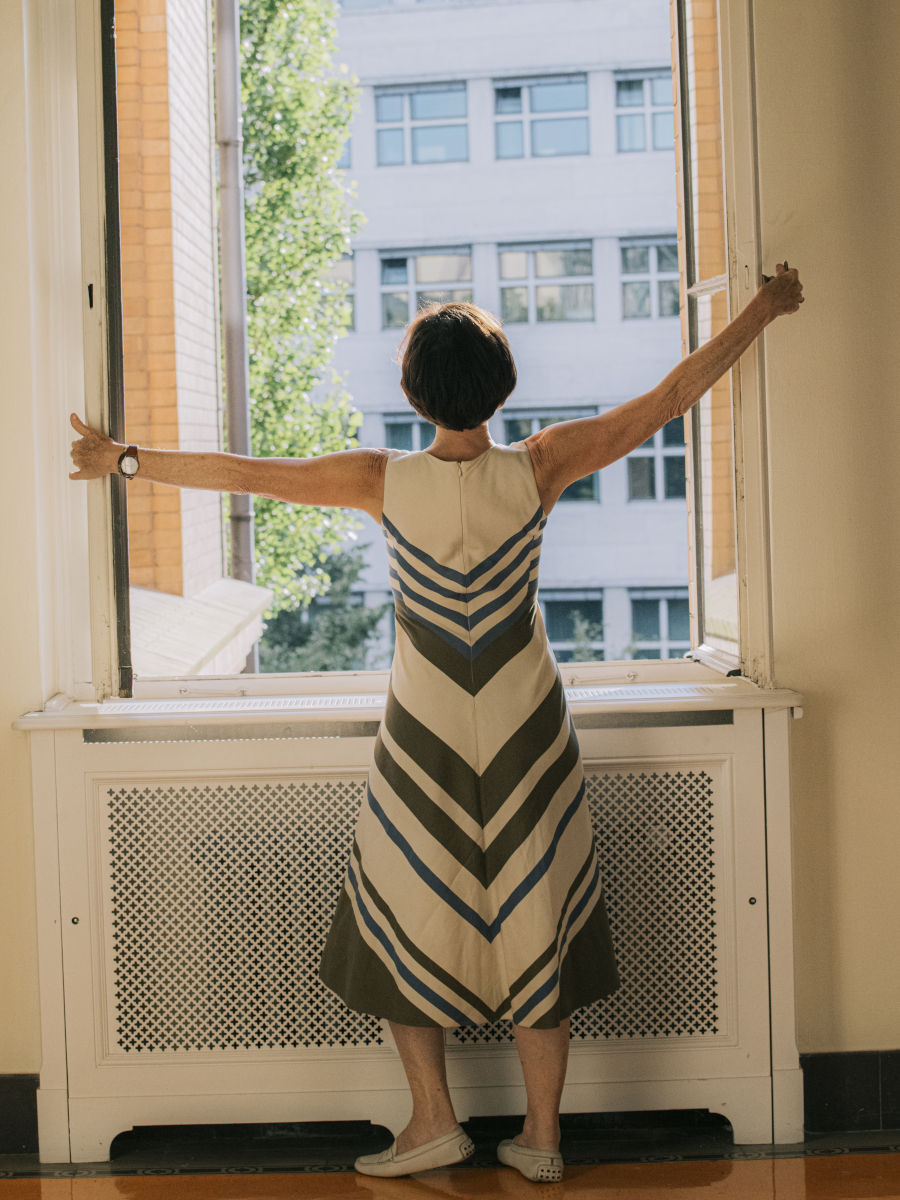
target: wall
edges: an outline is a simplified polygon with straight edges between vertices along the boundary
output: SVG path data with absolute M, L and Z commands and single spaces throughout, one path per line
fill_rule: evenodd
M 898 633 L 900 494 L 900 410 L 896 395 L 900 372 L 896 282 L 900 274 L 900 237 L 895 216 L 900 177 L 896 131 L 900 125 L 900 100 L 896 85 L 896 48 L 900 41 L 900 7 L 895 0 L 817 0 L 755 0 L 763 264 L 768 273 L 779 257 L 800 268 L 808 298 L 799 314 L 777 324 L 766 336 L 772 508 L 776 669 L 779 684 L 805 692 L 804 718 L 793 726 L 799 1033 L 801 1051 L 875 1050 L 900 1048 L 900 873 L 898 869 L 900 749 L 895 723 L 900 709 L 900 639 Z

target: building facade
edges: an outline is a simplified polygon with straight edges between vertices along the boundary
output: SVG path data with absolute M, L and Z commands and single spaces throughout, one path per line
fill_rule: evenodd
M 362 444 L 415 450 L 427 447 L 434 429 L 414 416 L 399 387 L 396 348 L 415 307 L 433 301 L 470 300 L 502 316 L 518 367 L 518 388 L 490 424 L 496 442 L 516 442 L 551 422 L 602 412 L 654 386 L 681 357 L 669 9 L 663 0 L 404 0 L 376 3 L 346 0 L 339 23 L 340 58 L 359 79 L 363 93 L 344 162 L 367 222 L 341 269 L 353 295 L 354 329 L 338 344 L 336 363 L 364 417 Z M 679 657 L 689 648 L 687 536 L 683 423 L 678 419 L 626 459 L 570 487 L 549 518 L 539 596 L 551 641 L 560 660 Z M 379 528 L 367 517 L 359 539 L 369 547 L 362 587 L 370 604 L 389 598 L 387 560 Z M 371 665 L 390 658 L 388 632 Z

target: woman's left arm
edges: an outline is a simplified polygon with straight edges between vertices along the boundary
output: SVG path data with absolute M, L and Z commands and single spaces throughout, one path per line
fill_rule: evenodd
M 256 494 L 296 504 L 357 508 L 367 512 L 380 523 L 382 514 L 386 452 L 373 449 L 353 449 L 305 459 L 247 458 L 231 454 L 141 449 L 138 453 L 140 478 L 171 486 L 203 489 L 238 494 Z M 74 413 L 70 422 L 81 437 L 73 443 L 71 455 L 77 470 L 69 474 L 71 479 L 84 481 L 117 472 L 119 458 L 126 448 L 99 431 L 89 428 Z

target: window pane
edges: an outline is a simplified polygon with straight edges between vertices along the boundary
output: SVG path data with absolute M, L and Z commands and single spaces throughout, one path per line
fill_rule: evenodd
M 418 256 L 415 261 L 415 275 L 417 283 L 449 282 L 468 281 L 472 279 L 472 260 L 469 254 L 446 255 L 434 254 Z
M 651 317 L 650 292 L 650 282 L 627 282 L 622 284 L 623 298 L 623 315 L 625 319 L 647 318 Z
M 536 120 L 531 123 L 532 156 L 578 155 L 589 153 L 588 119 L 584 116 L 553 120 Z
M 501 317 L 504 323 L 525 323 L 529 320 L 528 303 L 528 290 L 526 286 L 501 288 Z
M 671 75 L 653 77 L 650 82 L 652 103 L 655 106 L 672 106 L 673 100 L 672 82 Z
M 400 293 L 382 293 L 383 329 L 397 328 L 404 328 L 409 320 L 409 301 L 407 292 Z
M 403 121 L 403 93 L 399 94 L 382 94 L 376 95 L 376 120 L 380 123 L 399 122 Z
M 644 103 L 644 80 L 639 80 L 617 81 L 616 96 L 617 107 L 641 107 Z
M 530 106 L 532 112 L 551 112 L 587 109 L 587 80 L 572 80 L 563 82 L 536 83 L 530 87 Z
M 674 114 L 671 110 L 661 112 L 654 112 L 652 116 L 653 146 L 655 150 L 674 150 Z
M 617 143 L 619 152 L 645 151 L 646 147 L 644 114 L 637 114 L 617 115 Z
M 402 128 L 392 128 L 390 129 L 379 129 L 376 134 L 377 142 L 377 165 L 397 165 L 405 163 L 404 140 L 404 132 Z
M 392 449 L 398 449 L 411 452 L 413 448 L 413 422 L 402 422 L 400 423 L 390 423 L 385 425 L 385 431 L 386 447 Z
M 658 282 L 659 317 L 677 317 L 680 312 L 680 297 L 679 282 L 675 280 L 667 280 Z
M 500 279 L 518 279 L 527 277 L 527 252 L 512 252 L 508 251 L 499 253 Z
M 629 246 L 621 248 L 622 274 L 644 274 L 649 273 L 649 246 Z
M 468 161 L 468 148 L 467 125 L 413 127 L 412 132 L 412 158 L 415 163 L 428 163 L 462 161 Z
M 504 423 L 505 437 L 508 444 L 525 440 L 531 435 L 532 429 L 532 420 L 529 418 L 522 418 L 518 419 L 506 419 Z
M 429 422 L 419 422 L 419 429 L 420 448 L 424 450 L 433 443 L 435 436 L 435 426 Z
M 655 468 L 655 458 L 651 456 L 628 457 L 628 474 L 629 500 L 652 500 L 656 498 Z
M 635 650 L 634 655 L 634 659 L 639 660 L 657 660 L 661 658 L 661 651 L 657 649 L 640 648 Z
M 410 94 L 411 116 L 413 120 L 428 120 L 439 118 L 465 117 L 467 113 L 467 94 L 464 87 L 451 89 L 420 92 L 414 92 Z
M 495 89 L 495 113 L 500 114 L 522 113 L 522 87 L 500 87 Z
M 690 626 L 689 599 L 668 599 L 668 631 L 669 639 L 673 641 L 690 641 Z
M 331 266 L 328 272 L 328 278 L 336 282 L 341 282 L 345 283 L 349 286 L 353 286 L 354 273 L 353 268 L 354 264 L 352 255 L 345 254 Z
M 642 641 L 660 641 L 660 600 L 632 600 L 632 629 L 635 640 Z
M 677 244 L 663 244 L 657 246 L 657 268 L 660 273 L 671 272 L 677 272 L 679 269 Z
M 554 600 L 545 602 L 547 636 L 550 641 L 572 641 L 575 636 L 575 617 L 595 628 L 587 630 L 591 640 L 602 640 L 603 600 L 588 600 L 580 599 L 575 601 L 565 600 Z
M 344 144 L 341 156 L 336 164 L 337 167 L 345 169 L 350 168 L 352 164 L 351 153 L 351 143 L 352 139 L 348 138 Z
M 676 417 L 666 423 L 662 430 L 663 438 L 663 446 L 667 447 L 672 446 L 684 447 L 685 442 L 684 417 Z
M 592 283 L 583 285 L 541 285 L 536 288 L 536 312 L 538 321 L 589 321 L 594 319 L 594 296 Z
M 535 273 L 537 277 L 546 278 L 592 275 L 592 248 L 580 248 L 578 249 L 550 250 L 540 250 L 535 253 Z
M 592 501 L 596 500 L 595 479 L 597 479 L 594 473 L 576 481 L 563 490 L 559 501 Z
M 473 295 L 471 289 L 450 289 L 446 290 L 434 290 L 417 292 L 417 310 L 431 304 L 471 303 Z
M 403 284 L 407 283 L 407 258 L 386 258 L 381 260 L 381 281 L 383 285 Z
M 517 158 L 524 157 L 524 130 L 522 122 L 501 122 L 496 124 L 496 157 L 500 159 Z
M 686 497 L 686 480 L 685 457 L 681 455 L 668 455 L 663 458 L 664 467 L 665 499 L 680 499 Z
M 349 306 L 350 311 L 349 318 L 346 326 L 348 330 L 355 331 L 355 296 L 352 294 L 346 297 L 346 302 Z

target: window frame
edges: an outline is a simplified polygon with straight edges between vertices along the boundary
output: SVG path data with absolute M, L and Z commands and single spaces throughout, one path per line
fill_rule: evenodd
M 440 83 L 393 85 L 378 85 L 373 90 L 373 101 L 375 144 L 375 169 L 403 167 L 442 167 L 471 162 L 471 147 L 469 135 L 469 105 L 468 84 L 466 80 L 453 80 Z M 414 130 L 425 128 L 440 128 L 448 126 L 461 126 L 465 129 L 466 151 L 465 158 L 430 161 L 421 161 L 414 158 Z M 465 115 L 461 117 L 431 118 L 417 119 L 412 116 L 412 96 L 422 94 L 437 93 L 443 91 L 461 92 L 465 99 Z M 396 130 L 402 131 L 404 155 L 403 162 L 382 162 L 380 157 L 379 133 Z M 380 98 L 386 98 L 391 96 L 400 96 L 402 106 L 402 118 L 398 121 L 381 121 L 378 116 L 378 103 Z
M 687 600 L 690 608 L 690 597 L 688 588 L 629 588 L 629 601 L 631 605 L 632 661 L 669 661 L 673 658 L 683 658 L 685 653 L 673 655 L 669 652 L 674 649 L 689 652 L 692 648 L 690 640 L 670 637 L 670 625 L 669 602 L 674 601 Z M 658 604 L 660 636 L 658 640 L 635 638 L 634 619 L 634 603 L 636 602 L 654 602 Z M 651 656 L 638 657 L 634 652 L 640 650 L 652 650 L 657 648 L 661 651 L 658 659 Z
M 406 327 L 415 312 L 419 312 L 419 296 L 431 292 L 467 292 L 469 302 L 473 299 L 474 269 L 473 249 L 471 245 L 455 246 L 419 247 L 411 249 L 385 250 L 379 251 L 379 290 L 381 321 L 381 332 L 394 332 Z M 465 257 L 469 258 L 471 278 L 467 281 L 449 281 L 445 284 L 422 285 L 416 279 L 416 261 L 421 257 Z M 399 296 L 404 290 L 407 296 L 407 316 L 403 325 L 388 325 L 384 323 L 385 310 L 384 297 L 391 295 Z M 405 285 L 383 283 L 383 262 L 405 259 L 407 279 Z
M 583 325 L 596 324 L 597 277 L 597 259 L 596 248 L 592 239 L 559 240 L 558 241 L 501 243 L 496 244 L 499 298 L 501 318 L 505 326 L 528 325 L 556 326 Z M 543 286 L 570 286 L 585 285 L 592 288 L 592 316 L 588 319 L 548 321 L 537 319 L 537 288 Z M 553 251 L 589 249 L 591 253 L 591 273 L 587 275 L 537 276 L 534 254 L 543 251 Z M 524 287 L 528 289 L 528 321 L 513 321 L 503 315 L 503 294 L 505 290 L 520 289 Z M 527 275 L 518 279 L 503 278 L 499 257 L 505 253 L 525 253 Z
M 558 649 L 564 651 L 574 647 L 574 640 L 567 644 L 565 639 L 551 639 L 548 626 L 549 619 L 546 606 L 549 603 L 600 603 L 605 618 L 604 603 L 605 599 L 603 586 L 593 588 L 539 588 L 537 599 L 547 634 L 547 640 L 556 659 Z M 606 648 L 605 628 L 601 639 L 591 639 L 592 650 L 599 650 L 602 657 L 594 662 L 605 662 Z M 566 660 L 557 659 L 558 664 L 562 667 L 569 665 Z M 602 616 L 601 627 L 605 623 Z
M 655 495 L 651 497 L 635 497 L 631 495 L 630 467 L 626 467 L 628 474 L 628 504 L 682 503 L 687 497 L 687 484 L 684 496 L 670 497 L 665 494 L 666 487 L 665 478 L 665 459 L 680 458 L 684 460 L 686 472 L 687 444 L 665 444 L 665 425 L 643 444 L 626 456 L 626 464 L 636 459 L 652 459 L 654 464 L 654 485 Z
M 617 154 L 641 154 L 674 153 L 677 149 L 676 145 L 657 148 L 654 143 L 653 122 L 654 115 L 664 113 L 674 120 L 673 105 L 672 99 L 665 105 L 656 104 L 653 100 L 652 89 L 654 79 L 668 78 L 671 86 L 673 75 L 672 68 L 649 68 L 642 70 L 615 71 L 614 82 L 615 141 Z M 623 149 L 620 142 L 619 129 L 619 117 L 635 116 L 639 114 L 643 116 L 644 146 L 639 149 Z M 643 87 L 643 101 L 640 106 L 620 105 L 618 99 L 619 83 L 642 81 Z
M 659 309 L 659 283 L 672 281 L 679 284 L 679 303 L 680 301 L 680 271 L 659 271 L 658 254 L 659 248 L 665 246 L 677 246 L 677 233 L 667 238 L 663 236 L 642 238 L 619 238 L 620 295 L 621 307 L 621 317 L 622 321 L 641 320 L 679 320 L 680 314 L 661 315 Z M 629 317 L 625 315 L 624 284 L 647 281 L 650 286 L 650 313 L 645 317 Z M 648 272 L 625 272 L 622 251 L 631 248 L 646 248 L 648 252 Z
M 548 159 L 588 157 L 592 154 L 590 119 L 590 80 L 587 72 L 573 72 L 560 75 L 525 77 L 515 77 L 510 79 L 496 78 L 492 80 L 493 100 L 493 141 L 494 161 L 505 163 L 532 159 L 543 161 Z M 583 117 L 587 127 L 587 150 L 570 153 L 542 155 L 534 153 L 534 138 L 533 123 L 547 120 L 564 120 Z M 585 104 L 583 108 L 563 109 L 549 113 L 533 112 L 531 105 L 531 87 L 546 84 L 583 82 L 585 89 Z M 519 155 L 499 155 L 498 150 L 498 125 L 519 124 L 522 128 L 523 153 Z M 522 96 L 522 105 L 519 113 L 502 114 L 497 111 L 497 94 L 499 90 L 521 88 Z

